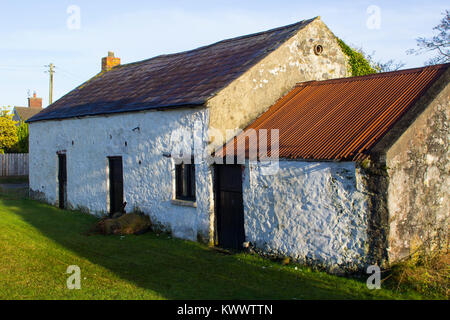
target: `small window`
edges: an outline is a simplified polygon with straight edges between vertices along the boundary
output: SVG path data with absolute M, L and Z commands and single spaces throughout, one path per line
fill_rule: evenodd
M 181 164 L 176 166 L 176 199 L 190 201 L 195 202 L 195 164 Z

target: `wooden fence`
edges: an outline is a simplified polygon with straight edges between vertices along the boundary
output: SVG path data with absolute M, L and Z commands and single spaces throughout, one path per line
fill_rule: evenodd
M 29 158 L 28 154 L 0 154 L 0 176 L 27 176 L 29 172 Z

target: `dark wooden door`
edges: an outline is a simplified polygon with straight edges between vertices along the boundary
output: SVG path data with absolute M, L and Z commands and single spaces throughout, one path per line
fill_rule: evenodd
M 59 208 L 64 209 L 66 206 L 66 196 L 67 174 L 67 166 L 66 155 L 64 154 L 58 154 L 58 186 L 59 194 L 58 196 Z
M 242 191 L 242 166 L 236 165 L 217 165 L 215 173 L 216 193 L 216 206 L 217 240 L 220 247 L 238 250 L 242 250 L 242 245 L 245 240 L 244 221 L 243 196 Z
M 110 190 L 110 213 L 113 214 L 122 211 L 123 201 L 123 170 L 122 157 L 109 157 L 109 168 Z

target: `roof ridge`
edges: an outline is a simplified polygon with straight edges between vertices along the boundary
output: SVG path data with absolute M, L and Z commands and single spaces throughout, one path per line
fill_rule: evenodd
M 425 70 L 434 69 L 440 70 L 441 69 L 447 69 L 450 65 L 450 63 L 446 63 L 444 64 L 440 64 L 421 67 L 412 68 L 400 70 L 385 72 L 359 76 L 355 76 L 343 78 L 338 78 L 323 80 L 314 80 L 303 82 L 297 83 L 295 87 L 302 87 L 312 85 L 323 85 L 335 82 L 342 82 L 347 81 L 347 82 L 363 80 L 368 79 L 388 77 L 388 76 L 402 74 L 419 73 Z
M 185 54 L 196 51 L 201 50 L 223 43 L 254 37 L 262 35 L 268 33 L 279 31 L 293 27 L 297 25 L 300 27 L 320 18 L 321 17 L 317 16 L 310 19 L 306 19 L 287 25 L 279 27 L 246 35 L 225 39 L 206 45 L 200 46 L 196 48 L 178 52 L 167 54 L 162 54 L 146 59 L 125 64 L 119 65 L 113 69 L 118 69 L 124 67 L 131 66 L 147 62 L 158 58 L 175 56 Z

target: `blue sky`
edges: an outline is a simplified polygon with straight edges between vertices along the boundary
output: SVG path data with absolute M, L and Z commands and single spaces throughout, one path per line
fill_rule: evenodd
M 431 36 L 433 27 L 440 21 L 442 12 L 449 7 L 447 1 L 342 1 L 250 0 L 226 0 L 154 1 L 130 0 L 126 1 L 42 0 L 38 1 L 0 0 L 0 105 L 26 105 L 27 92 L 37 91 L 38 96 L 44 97 L 44 104 L 48 104 L 48 75 L 44 66 L 51 62 L 56 65 L 54 101 L 100 71 L 100 59 L 112 50 L 126 63 L 149 58 L 157 55 L 188 50 L 224 39 L 265 30 L 318 16 L 329 26 L 334 33 L 352 46 L 361 47 L 368 53 L 373 53 L 376 60 L 396 59 L 406 63 L 406 67 L 422 66 L 429 56 L 406 55 L 405 50 L 415 47 L 415 39 L 420 36 Z M 366 10 L 375 4 L 380 10 L 379 29 L 367 28 L 367 22 L 371 15 Z M 74 15 L 67 10 L 74 4 L 80 9 L 80 29 L 69 28 L 67 22 Z

